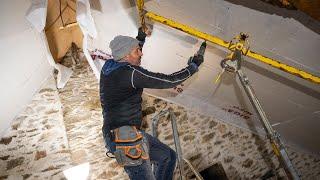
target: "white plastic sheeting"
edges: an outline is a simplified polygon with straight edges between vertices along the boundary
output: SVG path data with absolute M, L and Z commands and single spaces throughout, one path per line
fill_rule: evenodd
M 0 107 L 1 111 L 0 116 L 0 136 L 7 130 L 15 116 L 21 112 L 30 101 L 33 95 L 38 91 L 41 86 L 52 74 L 53 69 L 48 62 L 46 56 L 45 49 L 42 42 L 41 35 L 27 20 L 25 15 L 31 5 L 31 1 L 9 0 L 2 0 L 0 8 L 1 15 L 0 18 L 1 25 L 0 32 L 0 50 L 1 54 L 0 67 L 0 80 L 1 84 L 0 103 Z
M 33 0 L 31 5 L 28 10 L 26 14 L 26 18 L 41 35 L 41 37 L 42 43 L 45 48 L 45 50 L 46 56 L 51 66 L 52 66 L 58 71 L 57 80 L 57 87 L 59 88 L 63 88 L 72 74 L 72 70 L 71 69 L 60 64 L 55 63 L 55 62 L 51 54 L 47 40 L 44 30 L 46 22 L 47 8 L 48 1 L 46 0 Z
M 89 0 L 78 0 L 77 3 L 77 21 L 83 33 L 83 51 L 85 56 L 95 75 L 98 80 L 100 77 L 100 69 L 96 68 L 100 66 L 99 62 L 96 61 L 94 62 L 90 55 L 88 47 L 88 42 L 91 38 L 95 38 L 97 37 L 97 33 L 93 18 L 92 19 L 91 13 Z
M 28 10 L 26 14 L 26 18 L 34 27 L 38 32 L 41 32 L 44 28 L 46 24 L 46 20 L 47 10 L 48 1 L 46 0 L 33 0 L 31 5 Z

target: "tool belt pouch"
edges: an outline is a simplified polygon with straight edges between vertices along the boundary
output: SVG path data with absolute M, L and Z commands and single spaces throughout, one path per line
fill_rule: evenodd
M 124 166 L 134 166 L 141 165 L 143 161 L 144 160 L 149 159 L 148 150 L 146 142 L 146 140 L 137 130 L 135 126 L 123 126 L 121 127 L 114 130 L 114 131 L 116 147 L 116 151 L 114 153 L 116 159 L 119 165 Z

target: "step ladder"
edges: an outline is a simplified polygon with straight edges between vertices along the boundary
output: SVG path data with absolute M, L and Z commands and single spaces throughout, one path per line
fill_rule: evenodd
M 177 155 L 178 167 L 179 168 L 180 180 L 186 179 L 185 175 L 184 174 L 183 165 L 184 161 L 192 171 L 198 180 L 203 180 L 202 176 L 200 174 L 193 166 L 190 161 L 184 158 L 183 158 L 181 146 L 177 128 L 176 117 L 172 110 L 162 110 L 152 118 L 152 136 L 157 137 L 157 129 L 160 118 L 168 114 L 169 114 L 172 127 L 173 134 L 175 147 Z

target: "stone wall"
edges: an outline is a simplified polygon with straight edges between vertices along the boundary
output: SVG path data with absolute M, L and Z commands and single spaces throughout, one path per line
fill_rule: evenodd
M 279 163 L 273 152 L 270 144 L 266 138 L 258 136 L 247 131 L 221 122 L 212 117 L 206 117 L 195 112 L 189 111 L 181 107 L 150 96 L 144 96 L 144 106 L 147 110 L 156 108 L 156 111 L 145 118 L 148 128 L 151 124 L 151 117 L 160 110 L 168 108 L 174 111 L 177 118 L 179 135 L 184 158 L 189 159 L 196 168 L 200 171 L 216 163 L 221 163 L 225 170 L 226 174 L 229 179 L 259 179 L 272 169 L 275 175 L 273 179 L 286 179 L 283 169 L 279 167 Z M 319 179 L 320 175 L 320 158 L 300 152 L 287 146 L 289 155 L 294 165 L 302 176 L 302 179 Z M 174 144 L 170 121 L 168 116 L 160 120 L 158 132 L 160 140 L 174 148 Z M 146 130 L 150 132 L 150 127 Z
M 104 154 L 106 153 L 101 129 L 102 127 L 102 116 L 98 90 L 99 90 L 98 83 L 87 62 L 83 62 L 77 66 L 74 66 L 74 73 L 69 81 L 63 89 L 58 91 L 59 93 L 63 107 L 64 120 L 67 132 L 67 135 L 71 152 L 72 161 L 76 164 L 81 164 L 86 162 L 90 162 L 90 173 L 89 175 L 90 179 L 112 179 L 116 180 L 121 179 L 128 179 L 122 168 L 117 165 L 114 159 L 109 158 Z M 66 58 L 65 65 L 70 66 L 70 61 Z
M 71 159 L 66 132 L 63 120 L 62 107 L 55 84 L 54 80 L 52 77 L 34 97 L 32 101 L 18 117 L 12 122 L 11 127 L 7 132 L 0 140 L 0 179 L 60 179 L 64 177 L 62 170 L 72 166 L 71 163 Z

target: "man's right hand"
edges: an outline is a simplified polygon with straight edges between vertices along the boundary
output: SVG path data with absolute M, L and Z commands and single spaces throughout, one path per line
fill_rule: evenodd
M 196 55 L 192 57 L 191 57 L 189 62 L 188 63 L 188 64 L 193 63 L 195 63 L 198 67 L 203 63 L 204 59 L 202 55 Z

